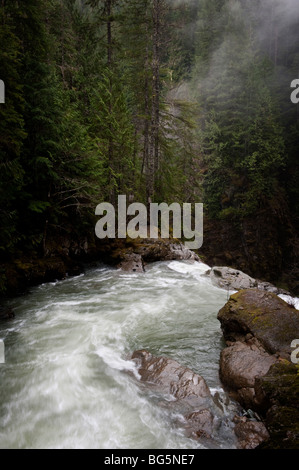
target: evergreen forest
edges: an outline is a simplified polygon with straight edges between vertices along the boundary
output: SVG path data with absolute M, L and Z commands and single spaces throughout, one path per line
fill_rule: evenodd
M 292 81 L 299 78 L 299 10 L 296 0 L 25 0 L 0 0 L 0 78 L 5 85 L 5 103 L 0 104 L 0 291 L 6 293 L 10 266 L 48 257 L 62 238 L 94 237 L 96 205 L 105 201 L 116 205 L 118 194 L 139 202 L 203 203 L 205 220 L 204 244 L 199 254 L 209 263 L 230 265 L 270 281 L 275 280 L 294 292 L 298 292 L 298 270 L 299 172 L 298 168 L 299 120 L 299 105 L 291 101 Z

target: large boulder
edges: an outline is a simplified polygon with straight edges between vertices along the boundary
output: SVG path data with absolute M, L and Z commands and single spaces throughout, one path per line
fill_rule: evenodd
M 256 377 L 263 376 L 268 372 L 270 368 L 278 359 L 274 356 L 269 354 L 255 342 L 250 341 L 246 342 L 237 341 L 230 346 L 226 348 L 221 352 L 220 361 L 220 377 L 223 383 L 233 392 L 233 396 L 241 403 L 244 408 L 251 408 L 257 404 L 257 400 L 255 396 L 255 389 L 254 389 Z
M 269 292 L 264 292 L 257 289 L 241 290 L 232 296 L 223 308 L 219 311 L 218 316 L 223 332 L 225 339 L 230 340 L 237 340 L 244 337 L 248 334 L 252 334 L 261 344 L 266 351 L 271 354 L 277 354 L 286 359 L 290 360 L 290 356 L 292 351 L 291 344 L 294 339 L 299 338 L 299 311 L 293 308 L 283 300 L 274 294 Z

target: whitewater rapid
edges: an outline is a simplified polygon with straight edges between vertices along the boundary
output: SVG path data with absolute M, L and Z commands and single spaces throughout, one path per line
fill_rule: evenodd
M 224 344 L 217 313 L 227 301 L 228 292 L 213 285 L 205 273 L 209 267 L 203 264 L 184 261 L 170 261 L 148 265 L 144 274 L 132 274 L 102 265 L 89 269 L 80 276 L 32 288 L 28 294 L 10 300 L 7 305 L 15 311 L 15 319 L 0 323 L 0 337 L 5 343 L 5 364 L 0 364 L 0 448 L 4 448 L 135 449 L 192 449 L 204 447 L 202 443 L 186 437 L 183 427 L 178 426 L 179 418 L 166 408 L 159 406 L 159 397 L 147 393 L 139 386 L 137 366 L 128 359 L 134 350 L 145 349 L 156 355 L 164 355 L 172 358 L 203 376 L 213 393 L 222 391 L 218 374 L 220 353 Z M 233 445 L 229 429 L 212 445 L 229 449 Z

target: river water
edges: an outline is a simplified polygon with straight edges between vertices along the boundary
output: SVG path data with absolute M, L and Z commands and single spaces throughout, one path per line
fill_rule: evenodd
M 144 274 L 131 274 L 103 265 L 88 270 L 80 276 L 35 287 L 28 294 L 10 300 L 9 305 L 15 312 L 15 319 L 0 323 L 0 337 L 5 343 L 5 364 L 0 364 L 0 448 L 137 449 L 192 449 L 209 447 L 209 444 L 188 438 L 173 411 L 159 405 L 159 399 L 144 392 L 138 381 L 135 364 L 127 358 L 135 349 L 148 349 L 152 354 L 171 357 L 204 377 L 212 392 L 222 392 L 218 374 L 220 352 L 224 345 L 217 314 L 228 298 L 227 291 L 214 286 L 204 274 L 208 268 L 205 264 L 183 261 L 169 261 L 148 265 Z M 228 425 L 211 443 L 211 447 L 234 448 L 231 429 Z

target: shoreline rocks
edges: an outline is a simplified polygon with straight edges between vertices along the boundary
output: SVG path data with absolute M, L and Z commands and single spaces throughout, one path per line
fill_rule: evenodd
M 125 241 L 118 246 L 112 249 L 111 256 L 116 262 L 117 267 L 128 272 L 144 272 L 144 268 L 146 264 L 160 261 L 183 260 L 200 261 L 199 257 L 192 251 L 188 249 L 181 243 L 173 240 L 153 239 L 139 239 L 137 240 L 129 240 Z
M 218 316 L 227 346 L 220 354 L 220 377 L 225 388 L 243 407 L 253 409 L 262 415 L 264 423 L 269 433 L 269 439 L 260 446 L 267 448 L 299 448 L 299 414 L 298 410 L 299 392 L 299 377 L 296 366 L 291 363 L 291 344 L 294 339 L 299 337 L 299 312 L 274 294 L 256 289 L 249 289 L 240 291 L 232 296 L 223 308 L 219 311 Z
M 25 254 L 20 254 L 14 259 L 7 259 L 1 264 L 0 281 L 0 298 L 6 298 L 25 293 L 31 287 L 44 283 L 64 279 L 68 276 L 76 276 L 84 272 L 86 265 L 101 262 L 121 269 L 125 272 L 142 273 L 146 264 L 159 261 L 178 260 L 187 260 L 200 261 L 199 257 L 193 252 L 185 247 L 179 240 L 173 239 L 168 240 L 160 239 L 109 239 L 101 240 L 77 236 L 74 234 L 70 237 L 56 234 L 55 238 L 49 234 L 44 252 L 33 252 Z

